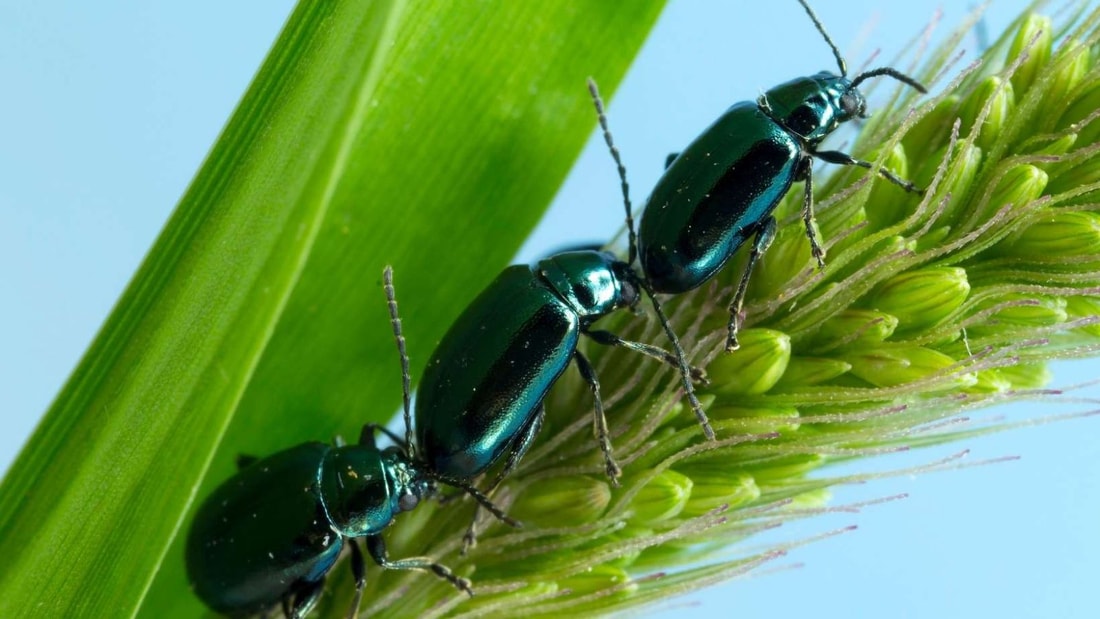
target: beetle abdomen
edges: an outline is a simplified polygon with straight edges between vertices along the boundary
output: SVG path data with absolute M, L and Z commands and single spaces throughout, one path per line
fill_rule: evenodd
M 263 459 L 240 471 L 212 492 L 196 514 L 187 540 L 186 561 L 189 580 L 196 594 L 211 608 L 221 613 L 255 613 L 277 605 L 284 596 L 304 584 L 317 581 L 329 570 L 341 551 L 343 540 L 332 529 L 319 500 L 317 481 L 318 466 L 330 446 L 311 441 Z
M 638 240 L 640 257 L 643 267 L 655 290 L 662 293 L 680 293 L 693 289 L 711 278 L 767 218 L 794 181 L 801 155 L 799 143 L 751 102 L 742 102 L 732 106 L 673 161 L 649 198 L 642 218 Z
M 546 393 L 571 360 L 579 335 L 579 318 L 537 278 L 526 265 L 515 265 L 504 270 L 463 312 L 438 345 L 425 370 L 417 396 L 416 411 L 417 440 L 424 458 L 434 471 L 450 479 L 469 479 L 485 471 L 507 450 L 537 410 Z

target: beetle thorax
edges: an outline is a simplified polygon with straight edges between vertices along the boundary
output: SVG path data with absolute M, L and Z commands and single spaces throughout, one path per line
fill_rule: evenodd
M 389 525 L 397 514 L 415 507 L 428 491 L 430 483 L 401 451 L 389 449 L 383 452 L 372 446 L 356 445 L 331 449 L 326 455 L 318 474 L 321 500 L 333 526 L 340 534 L 349 537 L 359 537 L 379 532 Z
M 617 309 L 631 305 L 636 302 L 637 294 L 634 287 L 620 280 L 616 266 L 619 262 L 614 256 L 606 252 L 590 251 L 576 251 L 557 254 L 538 262 L 537 274 L 548 287 L 585 322 L 597 319 Z
M 821 72 L 812 76 L 796 78 L 766 91 L 761 98 L 761 105 L 773 120 L 808 143 L 816 144 L 832 132 L 842 123 L 864 114 L 865 104 L 862 94 L 852 87 L 849 79 L 827 72 Z

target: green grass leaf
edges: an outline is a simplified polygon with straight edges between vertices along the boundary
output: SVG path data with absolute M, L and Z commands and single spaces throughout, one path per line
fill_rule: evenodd
M 426 0 L 359 2 L 301 3 L 201 170 L 99 335 L 0 486 L 0 616 L 100 617 L 105 616 L 193 617 L 203 611 L 185 585 L 179 543 L 193 502 L 230 473 L 236 453 L 264 454 L 304 440 L 356 435 L 362 423 L 387 421 L 400 400 L 399 373 L 379 282 L 382 266 L 393 263 L 415 375 L 453 316 L 508 261 L 550 200 L 595 123 L 583 82 L 590 74 L 612 93 L 663 3 L 521 3 L 501 1 L 454 5 Z

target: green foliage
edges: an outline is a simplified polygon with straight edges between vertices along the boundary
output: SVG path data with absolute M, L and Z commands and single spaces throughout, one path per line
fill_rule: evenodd
M 660 10 L 661 3 L 529 3 L 483 1 L 477 7 L 424 0 L 340 1 L 300 3 L 196 178 L 102 330 L 0 487 L 0 616 L 102 617 L 106 616 L 193 617 L 203 611 L 184 583 L 179 545 L 191 505 L 230 472 L 235 453 L 265 454 L 307 439 L 357 435 L 363 422 L 388 420 L 401 399 L 398 367 L 379 281 L 384 264 L 395 266 L 413 364 L 422 364 L 436 340 L 469 298 L 511 257 L 555 192 L 595 123 L 584 82 L 591 74 L 611 93 Z

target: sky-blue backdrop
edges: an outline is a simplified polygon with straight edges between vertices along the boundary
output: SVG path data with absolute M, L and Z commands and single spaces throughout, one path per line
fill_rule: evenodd
M 3 3 L 0 8 L 0 308 L 0 464 L 6 468 L 96 332 L 210 147 L 292 7 L 290 0 L 215 3 L 208 1 L 187 3 L 77 2 Z M 1100 537 L 1096 516 L 1100 502 L 1100 468 L 1093 445 L 1100 421 L 1086 419 L 1037 427 L 884 461 L 893 467 L 928 461 L 970 447 L 972 460 L 1019 454 L 1021 461 L 946 473 L 893 479 L 838 491 L 839 503 L 908 492 L 907 500 L 784 528 L 782 535 L 792 539 L 855 523 L 859 530 L 797 550 L 774 566 L 806 565 L 735 582 L 671 602 L 655 614 L 673 616 L 692 603 L 692 616 L 1094 617 L 1094 577 L 1100 573 Z M 666 154 L 684 145 L 732 102 L 755 97 L 763 89 L 794 76 L 833 68 L 832 58 L 794 1 L 685 1 L 671 3 L 610 107 L 611 120 L 639 202 L 660 172 Z M 518 256 L 524 261 L 573 240 L 609 238 L 621 225 L 616 179 L 601 143 L 593 138 L 542 226 Z M 831 33 L 856 67 L 878 46 L 887 60 L 932 17 L 935 0 L 896 2 L 818 0 L 815 6 Z M 1095 378 L 1096 361 L 1057 365 L 1059 385 Z M 989 32 L 997 33 L 1026 2 L 999 0 L 988 13 Z M 966 2 L 947 3 L 941 36 L 967 12 Z M 1005 409 L 1006 417 L 1037 414 L 1032 410 Z

